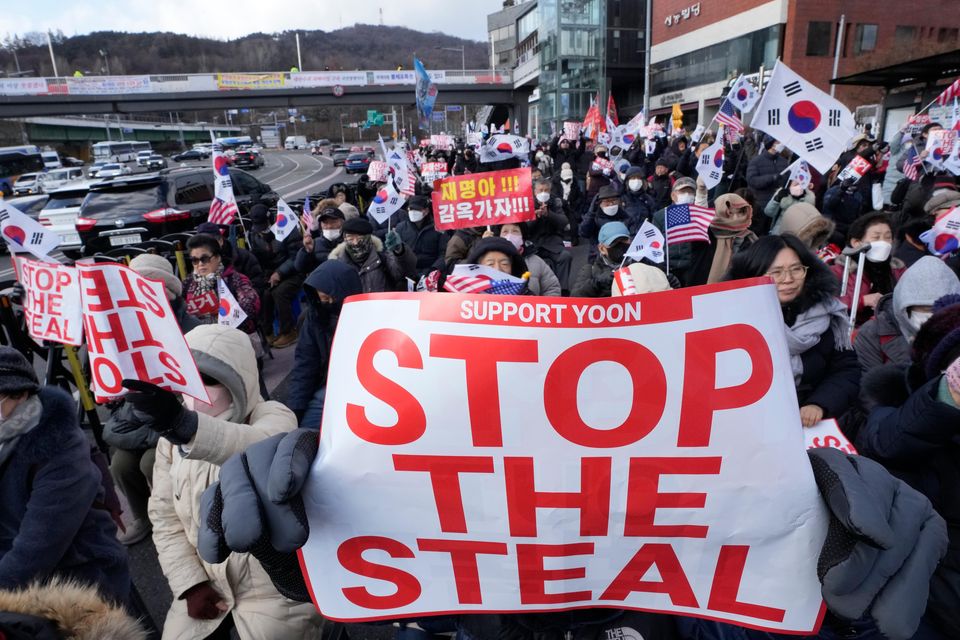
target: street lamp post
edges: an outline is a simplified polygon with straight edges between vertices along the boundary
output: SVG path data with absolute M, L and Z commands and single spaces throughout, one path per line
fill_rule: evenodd
M 340 126 L 341 132 L 341 145 L 345 145 L 345 136 L 343 126 L 343 118 L 344 114 L 341 112 L 339 115 Z
M 109 52 L 104 49 L 100 49 L 99 54 L 103 57 L 105 65 L 106 75 L 111 75 L 108 56 Z

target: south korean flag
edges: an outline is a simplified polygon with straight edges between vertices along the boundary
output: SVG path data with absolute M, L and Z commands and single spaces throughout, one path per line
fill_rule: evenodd
M 218 325 L 235 328 L 239 327 L 247 318 L 246 312 L 242 309 L 230 290 L 222 279 L 218 278 L 218 295 L 219 299 L 218 312 Z
M 697 164 L 697 170 L 700 177 L 708 189 L 714 188 L 723 178 L 724 151 L 723 146 L 723 135 L 718 135 L 715 142 L 701 153 L 700 157 Z
M 760 98 L 760 94 L 749 81 L 742 74 L 732 86 L 728 94 L 727 99 L 741 112 L 746 113 L 752 110 Z
M 48 254 L 53 252 L 59 244 L 59 238 L 57 234 L 48 230 L 14 206 L 0 199 L 0 235 L 12 252 L 28 252 L 41 260 L 49 262 L 58 262 Z
M 388 181 L 374 196 L 368 209 L 368 214 L 374 218 L 378 224 L 382 224 L 406 203 L 406 197 L 398 191 L 393 181 Z
M 503 134 L 498 134 L 490 137 L 480 151 L 480 163 L 491 163 L 516 157 L 522 160 L 527 160 L 530 152 L 530 145 L 529 140 L 520 136 Z
M 854 117 L 844 105 L 802 78 L 778 60 L 754 116 L 750 127 L 764 132 L 781 142 L 825 176 L 856 133 Z

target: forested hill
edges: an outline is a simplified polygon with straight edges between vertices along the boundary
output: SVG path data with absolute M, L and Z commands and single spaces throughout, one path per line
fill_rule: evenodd
M 108 63 L 111 74 L 164 74 L 245 71 L 285 71 L 298 65 L 294 31 L 272 34 L 257 33 L 227 41 L 170 33 L 129 33 L 105 31 L 70 37 L 57 32 L 52 39 L 60 76 L 79 70 L 85 74 L 104 74 Z M 437 47 L 455 48 L 466 47 L 466 69 L 483 69 L 489 67 L 488 43 L 465 40 L 439 33 L 426 33 L 402 27 L 358 25 L 333 31 L 300 31 L 301 52 L 304 70 L 335 70 L 412 68 L 414 55 L 420 57 L 428 69 L 461 69 L 460 51 L 438 51 Z M 0 54 L 0 70 L 11 73 L 16 71 L 15 50 L 21 70 L 33 70 L 35 75 L 53 76 L 45 34 L 30 33 L 5 39 Z

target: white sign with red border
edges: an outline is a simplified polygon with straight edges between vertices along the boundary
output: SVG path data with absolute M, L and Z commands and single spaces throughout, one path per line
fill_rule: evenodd
M 23 305 L 27 329 L 30 336 L 37 340 L 44 340 L 77 346 L 83 342 L 83 320 L 79 276 L 75 268 L 59 264 L 25 259 L 21 259 L 18 277 L 25 290 Z
M 311 531 L 300 558 L 316 606 L 329 619 L 363 621 L 470 612 L 542 612 L 586 608 L 634 609 L 713 619 L 775 632 L 815 634 L 825 611 L 815 570 L 828 520 L 805 451 L 779 303 L 772 283 L 758 279 L 614 299 L 573 299 L 451 294 L 371 294 L 347 300 L 331 357 L 319 452 L 303 494 Z

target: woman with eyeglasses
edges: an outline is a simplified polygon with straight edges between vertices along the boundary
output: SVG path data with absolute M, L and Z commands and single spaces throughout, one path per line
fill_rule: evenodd
M 187 243 L 189 259 L 194 272 L 184 281 L 184 296 L 187 306 L 187 313 L 199 320 L 201 324 L 212 324 L 217 323 L 220 306 L 220 299 L 218 291 L 218 280 L 222 280 L 248 318 L 238 328 L 248 334 L 253 334 L 256 330 L 256 321 L 260 307 L 260 299 L 249 279 L 235 270 L 224 257 L 219 242 L 212 236 L 205 234 L 195 234 Z
M 783 314 L 792 371 L 796 385 L 803 427 L 811 427 L 826 418 L 840 418 L 853 405 L 859 393 L 860 371 L 857 357 L 851 346 L 846 308 L 836 297 L 839 287 L 836 279 L 828 267 L 823 263 L 794 235 L 764 236 L 743 252 L 733 257 L 727 279 L 732 280 L 766 276 L 773 279 Z

